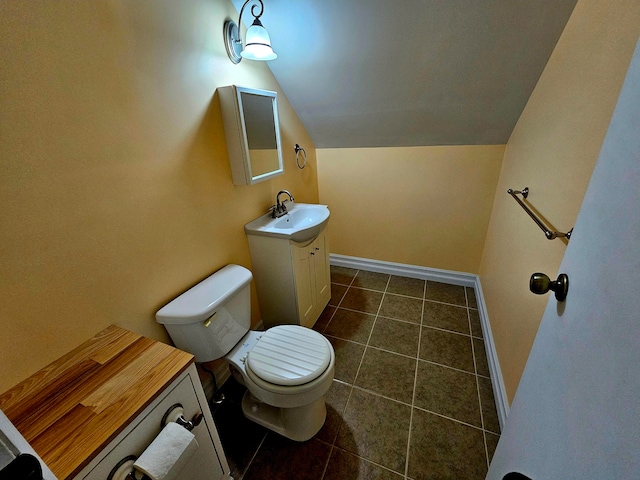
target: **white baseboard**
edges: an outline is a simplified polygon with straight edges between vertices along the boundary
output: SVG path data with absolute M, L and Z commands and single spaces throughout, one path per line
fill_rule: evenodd
M 332 265 L 401 276 L 421 279 L 472 287 L 474 286 L 477 275 L 468 273 L 458 272 L 405 264 L 377 260 L 334 254 L 330 254 L 330 264 Z
M 509 406 L 501 370 L 496 351 L 479 277 L 475 274 L 424 267 L 335 254 L 330 254 L 330 261 L 331 265 L 407 277 L 441 282 L 474 288 L 478 305 L 478 310 L 485 343 L 488 364 L 490 371 L 496 407 L 501 429 L 504 429 L 509 410 Z
M 479 277 L 476 276 L 476 281 L 474 286 L 478 307 L 478 311 L 482 328 L 488 364 L 490 371 L 495 403 L 501 430 L 504 430 L 510 407 L 504 384 L 503 376 L 497 354 L 482 289 Z

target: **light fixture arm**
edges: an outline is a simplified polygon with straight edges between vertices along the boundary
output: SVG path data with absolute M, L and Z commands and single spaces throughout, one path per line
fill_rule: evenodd
M 264 5 L 262 0 L 246 0 L 242 6 L 237 24 L 231 20 L 227 20 L 224 25 L 224 34 L 226 50 L 231 61 L 236 64 L 240 62 L 243 57 L 249 58 L 253 60 L 273 60 L 278 56 L 273 52 L 268 34 L 261 22 L 260 18 L 264 12 Z M 241 33 L 242 17 L 246 7 L 253 2 L 250 11 L 254 18 L 252 25 L 250 25 L 247 31 L 247 44 L 244 46 Z
M 243 12 L 246 6 L 253 1 L 259 2 L 260 12 L 257 16 L 253 11 L 258 7 L 257 3 L 251 6 L 251 14 L 256 18 L 254 19 L 259 19 L 264 12 L 264 5 L 262 0 L 247 0 L 243 5 L 240 11 L 238 23 L 238 37 L 237 41 L 241 43 L 240 32 L 241 20 Z

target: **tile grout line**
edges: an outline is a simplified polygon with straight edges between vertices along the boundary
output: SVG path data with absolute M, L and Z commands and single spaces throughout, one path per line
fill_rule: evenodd
M 433 410 L 429 410 L 421 407 L 415 406 L 414 409 L 422 411 L 456 423 L 462 425 L 472 428 L 481 432 L 487 431 L 476 425 L 471 424 L 450 416 L 448 416 Z M 487 433 L 493 433 L 492 431 Z
M 353 286 L 353 288 L 369 291 L 383 293 L 389 293 L 387 294 L 406 298 L 410 298 L 420 300 L 424 300 L 423 298 L 412 295 L 404 294 L 396 292 L 387 291 L 388 285 L 391 282 L 389 278 L 386 285 L 384 290 L 379 289 L 371 287 Z M 336 282 L 332 282 L 338 285 L 347 286 L 344 284 L 337 284 Z M 443 302 L 435 302 L 438 303 L 445 303 Z
M 240 480 L 244 479 L 245 476 L 249 470 L 252 464 L 265 441 L 267 436 L 268 436 L 268 432 L 267 430 L 264 434 L 262 439 L 251 458 L 243 472 L 242 472 L 240 476 Z
M 482 406 L 482 402 L 480 390 L 479 379 L 477 368 L 477 363 L 475 347 L 473 340 L 473 336 L 471 334 L 471 343 L 474 366 L 475 380 L 476 382 L 477 396 L 482 430 L 485 458 L 487 469 L 489 468 L 488 447 L 487 448 L 486 431 L 484 422 L 484 418 Z M 464 290 L 465 294 L 465 298 L 467 307 L 467 313 L 468 323 L 470 334 L 472 331 L 471 318 L 468 305 L 469 303 L 466 287 Z
M 355 382 L 357 378 L 365 356 L 367 348 L 375 326 L 376 320 L 380 311 L 382 304 L 384 300 L 384 291 L 382 297 L 370 331 L 368 339 L 359 364 L 354 377 L 348 397 L 343 410 L 343 415 L 346 410 L 351 400 L 355 386 Z M 342 424 L 338 431 L 331 447 L 329 459 L 333 451 L 334 446 L 341 429 L 342 429 Z M 358 272 L 354 276 L 347 290 L 352 287 L 354 281 L 358 274 L 362 270 L 358 270 Z M 387 281 L 387 285 L 385 288 L 385 293 L 388 286 L 391 277 L 390 274 Z M 321 478 L 324 478 L 324 476 L 328 467 L 328 460 L 323 475 Z M 343 297 L 346 297 L 346 291 Z M 337 311 L 338 306 L 335 310 Z
M 380 312 L 386 296 L 387 294 L 391 295 L 391 293 L 387 293 L 392 275 L 389 274 L 384 290 L 382 293 L 382 297 L 376 313 L 374 319 L 365 347 L 362 358 L 357 370 L 354 380 L 354 388 L 360 388 L 355 385 L 356 380 L 360 372 L 366 354 L 368 349 L 371 348 L 377 349 L 369 344 L 378 319 L 380 316 Z M 381 397 L 385 398 L 384 396 L 380 395 Z
M 419 329 L 418 344 L 416 353 L 415 364 L 414 382 L 412 396 L 409 427 L 407 445 L 405 465 L 405 480 L 409 478 L 408 474 L 410 458 L 411 435 L 413 424 L 413 419 L 418 373 L 421 342 L 424 315 L 427 281 L 424 282 L 423 294 L 421 314 Z
M 419 323 L 406 320 L 398 318 L 390 317 L 382 315 L 377 315 L 379 317 L 400 322 L 403 323 L 415 325 L 419 325 Z M 372 316 L 376 316 L 376 314 L 355 309 L 342 306 L 338 307 L 334 307 L 347 311 L 360 313 Z M 385 294 L 385 292 L 378 290 L 372 290 L 372 292 Z M 416 300 L 421 300 L 415 297 L 406 297 Z M 392 293 L 387 295 L 393 295 Z M 358 287 L 353 287 L 356 288 Z
M 322 474 L 320 478 L 324 480 L 336 442 L 341 429 L 343 425 L 340 425 L 332 442 L 330 446 L 329 454 L 323 470 Z M 336 306 L 334 311 L 326 325 L 324 330 L 326 331 L 338 310 L 347 293 L 351 287 L 359 271 L 353 277 L 344 292 Z M 341 413 L 343 416 L 350 399 L 353 389 L 353 384 L 348 384 L 350 383 L 339 381 L 342 383 L 350 386 L 351 390 L 350 389 L 349 395 Z M 337 285 L 345 285 L 339 283 L 333 282 L 329 284 L 334 283 Z M 332 381 L 336 381 L 335 377 Z
M 327 472 L 331 457 L 332 456 L 335 444 L 335 438 L 333 442 L 330 446 L 329 454 L 328 454 L 322 474 L 320 477 L 321 480 L 324 480 L 326 473 Z
M 340 299 L 335 306 L 335 310 L 327 322 L 324 329 L 325 332 L 331 322 L 341 304 L 344 299 L 355 278 L 356 274 L 351 280 L 345 291 L 342 295 Z M 330 288 L 332 283 L 333 284 L 345 286 L 346 285 L 335 282 L 332 282 L 330 278 Z
M 400 473 L 380 463 L 373 461 L 362 456 L 349 451 L 341 447 L 335 445 L 335 449 L 339 450 L 353 456 L 357 457 L 357 458 L 365 461 L 366 462 L 376 466 L 382 469 L 392 473 L 401 475 Z
M 369 342 L 376 324 L 377 319 L 383 303 L 385 295 L 391 276 L 390 275 L 387 281 L 387 285 L 384 292 L 382 292 L 382 297 L 376 313 L 374 317 L 373 323 L 366 342 L 364 351 L 356 372 L 353 383 L 353 386 L 355 386 L 356 379 L 357 379 L 367 351 L 369 347 Z M 350 392 L 349 401 L 351 397 L 351 393 Z
M 447 329 L 439 327 L 429 325 L 425 325 L 425 328 L 429 328 L 431 329 L 440 331 L 457 335 L 468 337 L 472 339 L 473 338 L 475 338 L 471 335 L 470 335 L 452 330 Z

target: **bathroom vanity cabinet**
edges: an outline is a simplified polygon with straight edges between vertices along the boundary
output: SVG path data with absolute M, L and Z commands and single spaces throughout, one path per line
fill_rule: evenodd
M 202 420 L 192 431 L 198 443 L 197 449 L 179 473 L 177 480 L 213 480 L 230 479 L 230 471 L 199 378 L 192 355 L 112 325 L 73 351 L 0 396 L 0 407 L 48 466 L 59 480 L 108 480 L 113 473 L 116 466 L 129 458 L 129 465 L 145 450 L 162 430 L 163 416 L 177 404 L 182 406 L 184 419 L 191 420 L 201 412 Z
M 193 364 L 168 387 L 140 414 L 74 478 L 78 480 L 105 480 L 118 463 L 129 456 L 139 456 L 161 431 L 161 426 L 164 415 L 176 404 L 182 405 L 185 420 L 193 419 L 197 414 L 202 413 L 203 417 L 199 425 L 192 430 L 199 447 L 180 472 L 176 480 L 189 480 L 194 479 L 211 480 L 226 479 L 230 478 L 222 450 L 194 364 Z
M 306 242 L 296 242 L 292 240 L 258 235 L 248 235 L 254 277 L 263 323 L 266 328 L 282 324 L 295 324 L 312 328 L 329 301 L 331 294 L 330 282 L 329 253 L 326 230 L 322 230 L 317 237 Z

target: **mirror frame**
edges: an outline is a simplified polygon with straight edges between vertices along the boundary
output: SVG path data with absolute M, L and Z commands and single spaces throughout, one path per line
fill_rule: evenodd
M 232 172 L 233 181 L 234 185 L 252 185 L 267 180 L 276 176 L 284 174 L 284 167 L 282 153 L 277 97 L 277 92 L 232 85 L 218 88 L 220 102 L 230 164 Z M 271 98 L 271 102 L 278 163 L 277 168 L 262 174 L 253 176 L 242 96 L 242 93 Z

